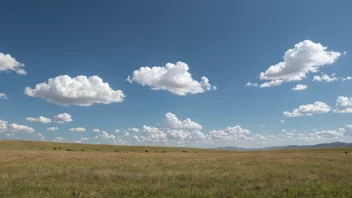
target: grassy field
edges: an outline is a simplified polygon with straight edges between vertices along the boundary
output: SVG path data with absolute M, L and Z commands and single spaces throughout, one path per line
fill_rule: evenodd
M 103 145 L 66 144 L 56 143 L 13 141 L 0 141 L 0 197 L 164 197 L 306 197 L 352 197 L 352 155 L 344 152 L 352 152 L 352 148 L 315 149 L 295 150 L 238 152 L 234 151 L 215 151 L 202 149 L 147 147 L 128 147 Z

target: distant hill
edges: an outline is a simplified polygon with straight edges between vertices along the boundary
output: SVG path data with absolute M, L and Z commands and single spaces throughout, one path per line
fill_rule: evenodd
M 352 146 L 352 143 L 338 142 L 334 142 L 330 143 L 325 143 L 313 145 L 297 145 L 281 146 L 277 146 L 261 148 L 249 148 L 231 147 L 220 147 L 214 149 L 218 150 L 273 150 L 286 149 L 290 149 L 309 148 L 322 148 L 341 147 L 345 147 Z

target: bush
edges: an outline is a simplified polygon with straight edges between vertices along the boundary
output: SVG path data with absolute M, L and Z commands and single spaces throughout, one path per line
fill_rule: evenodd
M 56 150 L 56 147 L 54 147 L 53 150 Z
M 81 151 L 85 151 L 85 149 L 81 149 Z
M 145 150 L 146 153 L 148 153 L 148 150 Z

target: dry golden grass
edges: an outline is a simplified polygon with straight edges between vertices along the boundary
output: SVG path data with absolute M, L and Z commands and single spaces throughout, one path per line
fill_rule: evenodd
M 346 155 L 345 151 L 351 152 L 352 148 L 314 149 L 296 150 L 239 152 L 231 151 L 214 151 L 198 149 L 141 147 L 118 147 L 103 145 L 66 144 L 38 142 L 0 141 L 0 197 L 281 197 L 352 197 L 352 155 Z M 187 154 L 181 151 L 187 149 Z M 167 149 L 167 153 L 160 152 Z M 68 149 L 77 151 L 65 151 Z M 148 153 L 143 152 L 148 149 Z

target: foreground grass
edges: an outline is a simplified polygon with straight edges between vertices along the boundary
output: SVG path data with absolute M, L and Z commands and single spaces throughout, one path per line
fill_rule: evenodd
M 207 150 L 195 150 L 184 153 L 182 148 L 122 147 L 75 144 L 60 144 L 33 142 L 0 141 L 0 197 L 281 197 L 352 197 L 352 156 L 344 154 L 345 150 L 351 152 L 352 148 L 316 149 L 272 151 L 230 152 L 219 152 Z M 149 152 L 167 150 L 167 153 Z M 53 150 L 54 146 L 63 148 Z M 117 148 L 122 151 L 116 153 Z M 68 151 L 64 149 L 74 150 L 76 151 Z M 146 148 L 150 151 L 145 153 Z

